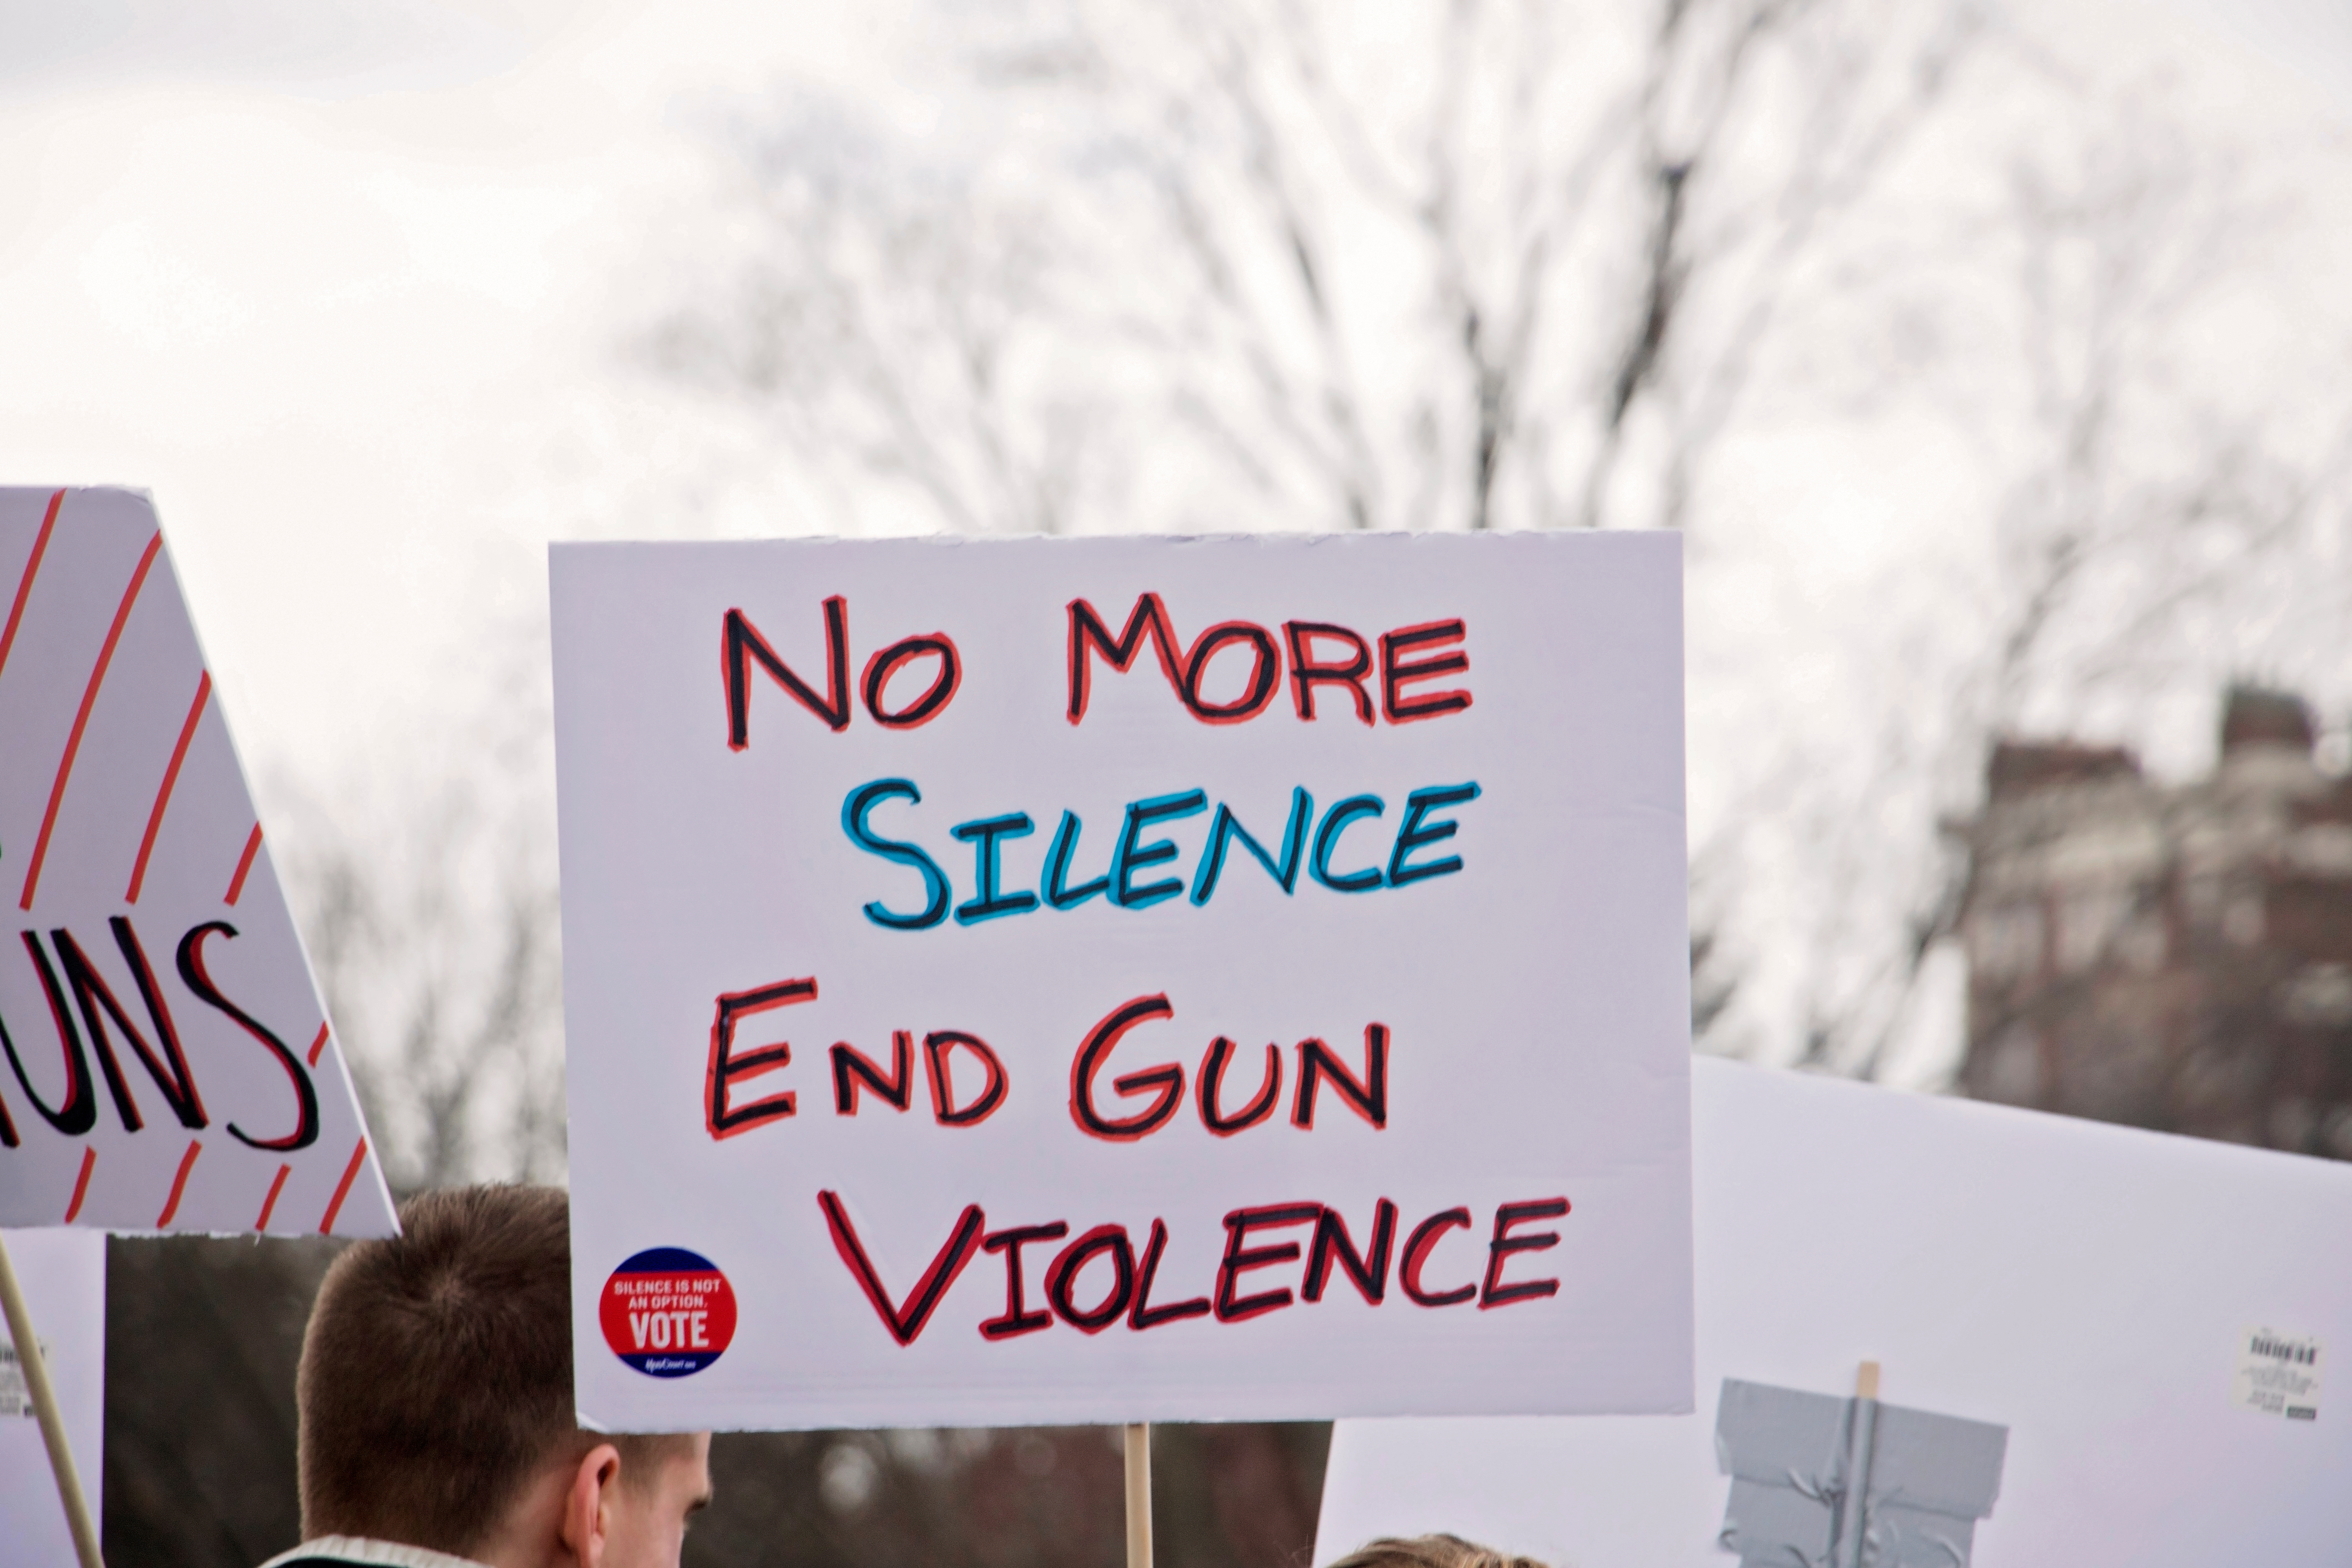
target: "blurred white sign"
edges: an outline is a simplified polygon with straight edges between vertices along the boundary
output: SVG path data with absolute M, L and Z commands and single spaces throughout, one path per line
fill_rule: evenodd
M 1901 1406 L 2007 1431 L 1995 1489 L 1978 1480 L 1965 1508 L 1912 1492 L 1895 1500 L 1964 1515 L 1998 1492 L 1956 1552 L 1913 1530 L 1861 1536 L 1862 1563 L 2117 1568 L 2233 1563 L 2317 1568 L 2344 1563 L 2352 1529 L 2352 1425 L 2327 1415 L 2294 1419 L 2284 1396 L 2267 1416 L 2240 1407 L 2252 1358 L 2266 1392 L 2315 1394 L 2322 1345 L 2352 1336 L 2352 1276 L 2336 1238 L 2352 1236 L 2352 1165 L 1701 1059 L 1693 1084 L 1698 1258 L 1697 1412 L 1660 1421 L 1349 1421 L 1335 1434 L 1314 1561 L 1328 1563 L 1372 1536 L 1447 1530 L 1550 1563 L 1735 1568 L 1720 1531 L 1742 1512 L 1726 1392 L 1758 1384 L 1844 1395 L 1864 1360 L 1882 1366 L 1876 1467 L 1882 1478 L 1918 1469 L 1919 1444 L 1885 1423 Z
M 0 959 L 0 1223 L 146 1231 L 390 1234 L 395 1221 L 341 1058 L 323 1014 L 153 511 L 145 495 L 113 489 L 0 489 L 0 892 L 17 927 Z
M 4 1238 L 39 1337 L 84 1495 L 94 1519 L 101 1514 L 105 1300 L 105 1237 L 94 1232 L 51 1229 L 9 1232 Z M 42 1434 L 29 1400 L 5 1321 L 0 1322 L 0 1561 L 29 1564 L 73 1563 L 76 1553 Z
M 1409 1411 L 1665 1411 L 1690 1407 L 1686 988 L 1678 542 L 1664 536 L 557 546 L 552 568 L 580 1409 L 614 1429 L 1273 1417 Z

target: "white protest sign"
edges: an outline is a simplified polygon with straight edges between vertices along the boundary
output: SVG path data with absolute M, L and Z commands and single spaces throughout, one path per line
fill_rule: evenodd
M 583 1417 L 620 1430 L 1293 1417 L 1344 1413 L 1688 1409 L 1687 1025 L 1678 541 L 1663 536 L 558 545 L 551 562 L 563 889 L 578 1400 Z
M 150 500 L 114 489 L 0 489 L 0 884 L 17 929 L 0 959 L 0 1223 L 146 1231 L 391 1234 L 396 1224 L 338 1047 L 325 1020 Z
M 1895 1521 L 1862 1537 L 1864 1563 L 2111 1568 L 2245 1563 L 2311 1568 L 2344 1563 L 2352 1532 L 2352 1425 L 2322 1374 L 2326 1355 L 2352 1342 L 2352 1165 L 1701 1059 L 1692 1087 L 1698 1259 L 1697 1408 L 1691 1415 L 1637 1421 L 1470 1420 L 1341 1422 L 1334 1436 L 1314 1561 L 1328 1563 L 1373 1536 L 1444 1530 L 1546 1562 L 1731 1568 L 1774 1516 L 1752 1480 L 1755 1401 L 1846 1400 L 1864 1360 L 1881 1366 L 1874 1485 L 1913 1471 L 1906 1504 L 1943 1510 L 1942 1521 Z M 1924 1446 L 1889 1436 L 1895 1415 L 1975 1433 L 1977 1456 L 1934 1479 L 1965 1507 L 1919 1491 Z M 1822 1531 L 1842 1500 L 1823 1489 L 1781 1495 L 1780 1517 L 1810 1508 Z M 1814 1466 L 1782 1462 L 1773 1479 L 1804 1488 L 1832 1457 L 1814 1444 Z
M 48 1229 L 8 1232 L 4 1239 L 26 1298 L 67 1433 L 79 1461 L 82 1491 L 93 1516 L 101 1510 L 106 1258 L 106 1237 L 93 1231 Z M 0 1543 L 6 1562 L 47 1564 L 73 1563 L 76 1552 L 16 1346 L 0 1321 Z

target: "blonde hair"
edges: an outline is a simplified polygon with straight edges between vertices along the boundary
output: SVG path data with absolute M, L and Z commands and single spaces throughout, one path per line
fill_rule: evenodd
M 1388 1538 L 1377 1539 L 1335 1563 L 1328 1568 L 1546 1568 L 1536 1560 L 1496 1552 L 1448 1533 L 1437 1533 L 1408 1539 Z

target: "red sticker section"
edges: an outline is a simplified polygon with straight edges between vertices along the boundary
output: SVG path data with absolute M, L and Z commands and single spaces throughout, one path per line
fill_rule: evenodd
M 689 1375 L 714 1363 L 730 1343 L 738 1317 L 733 1289 L 722 1272 L 705 1258 L 682 1248 L 660 1247 L 639 1252 L 624 1262 L 609 1279 L 600 1300 L 599 1321 L 608 1345 L 621 1360 L 650 1376 L 673 1377 Z

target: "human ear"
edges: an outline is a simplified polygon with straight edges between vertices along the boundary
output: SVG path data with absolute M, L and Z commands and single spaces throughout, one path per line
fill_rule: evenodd
M 566 1496 L 562 1535 L 572 1561 L 582 1568 L 600 1568 L 611 1542 L 614 1522 L 609 1497 L 618 1479 L 621 1462 L 617 1448 L 608 1442 L 593 1447 L 579 1461 Z

